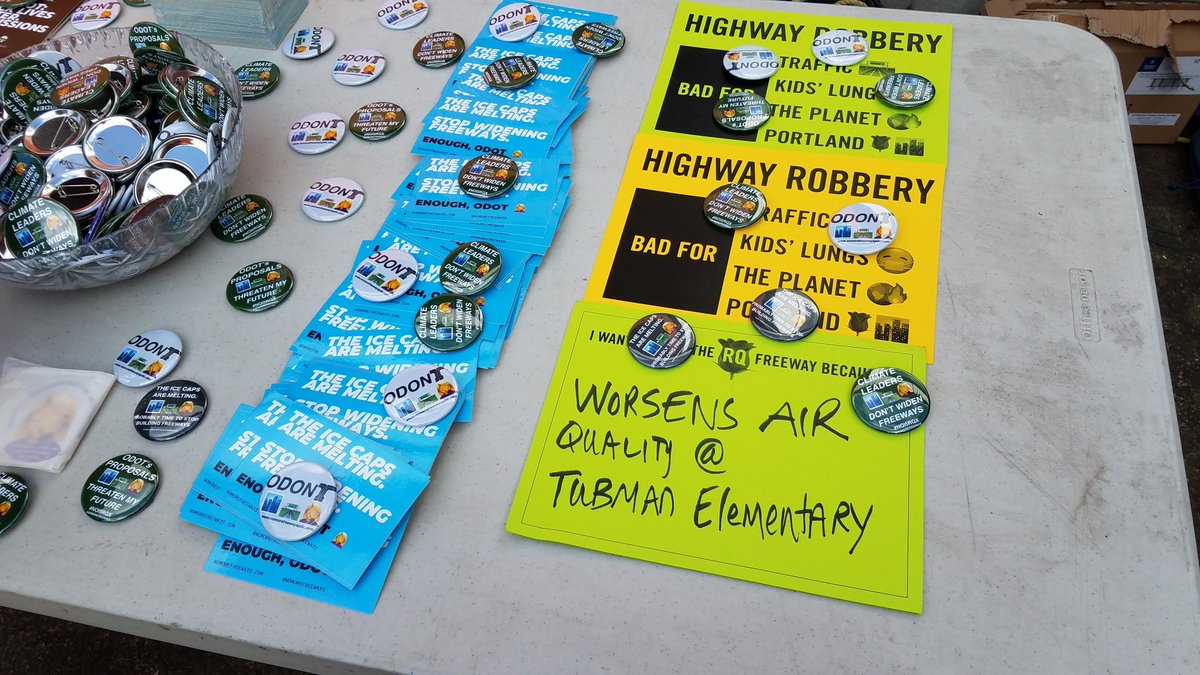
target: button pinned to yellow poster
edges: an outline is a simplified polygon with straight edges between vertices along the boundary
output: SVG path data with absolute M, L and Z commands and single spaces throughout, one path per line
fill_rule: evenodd
M 824 314 L 818 331 L 870 339 L 876 344 L 910 344 L 924 346 L 931 362 L 934 354 L 938 259 L 944 172 L 941 166 L 906 163 L 884 158 L 866 159 L 707 143 L 703 141 L 639 134 L 635 140 L 584 299 L 700 313 L 739 322 L 747 321 L 752 300 L 769 288 L 797 289 L 811 296 Z M 756 223 L 736 231 L 713 226 L 704 215 L 705 197 L 727 182 L 755 185 L 766 197 L 766 211 Z M 876 236 L 873 223 L 838 223 L 839 212 L 856 203 L 878 204 L 894 214 L 899 231 L 888 246 L 875 254 L 854 254 L 841 250 L 829 236 L 840 224 L 849 236 Z
M 815 334 L 797 342 L 776 342 L 760 336 L 750 325 L 688 315 L 697 343 L 693 356 L 674 369 L 658 370 L 643 367 L 630 354 L 624 337 L 644 312 L 636 308 L 583 302 L 575 306 L 506 526 L 515 534 L 787 589 L 915 613 L 922 609 L 924 427 L 899 436 L 875 431 L 858 419 L 849 399 L 856 380 L 875 368 L 894 367 L 925 379 L 924 349 L 900 344 L 877 345 L 845 336 Z

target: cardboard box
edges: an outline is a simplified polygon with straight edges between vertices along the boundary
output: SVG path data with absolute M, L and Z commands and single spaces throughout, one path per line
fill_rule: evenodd
M 1091 32 L 1109 45 L 1117 57 L 1125 90 L 1132 140 L 1137 144 L 1171 143 L 1176 140 L 1200 103 L 1200 5 L 1195 2 L 1171 2 L 1165 3 L 1056 0 L 986 0 L 982 12 L 986 16 L 1033 19 L 1068 24 Z

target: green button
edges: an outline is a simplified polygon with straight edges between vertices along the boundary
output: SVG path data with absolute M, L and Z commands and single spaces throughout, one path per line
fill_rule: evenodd
M 290 269 L 281 263 L 270 261 L 260 261 L 249 265 L 238 271 L 229 281 L 226 292 L 227 301 L 238 310 L 254 313 L 262 312 L 273 308 L 282 303 L 291 293 L 294 288 L 294 278 Z
M 766 211 L 766 197 L 757 187 L 745 184 L 727 184 L 717 188 L 708 195 L 704 204 L 704 214 L 707 220 L 714 225 L 728 229 L 740 229 L 757 222 Z
M 29 500 L 29 493 L 27 484 L 18 474 L 0 473 L 0 534 L 4 533 L 16 523 L 22 515 Z
M 125 454 L 111 458 L 99 466 L 87 479 L 81 493 L 81 505 L 87 517 L 100 522 L 110 523 L 124 520 L 138 513 L 151 503 L 156 493 L 160 477 L 157 465 L 150 458 L 137 454 Z
M 235 72 L 238 84 L 244 99 L 251 100 L 263 97 L 275 89 L 281 78 L 281 71 L 277 65 L 269 61 L 261 60 L 248 63 L 238 68 Z
M 61 81 L 54 91 L 50 100 L 55 106 L 78 109 L 92 107 L 101 97 L 105 92 L 112 76 L 111 71 L 103 66 L 93 65 L 70 74 Z
M 439 276 L 441 285 L 450 293 L 465 295 L 476 295 L 492 285 L 499 276 L 502 264 L 500 251 L 487 242 L 473 241 L 464 244 L 450 252 L 442 264 Z
M 648 367 L 656 369 L 666 369 L 676 367 L 690 358 L 696 347 L 695 333 L 688 323 L 679 316 L 667 313 L 655 313 L 642 318 L 632 326 L 627 336 L 627 348 L 636 361 Z
M 186 61 L 186 57 L 171 51 L 154 48 L 147 48 L 134 51 L 133 56 L 139 67 L 140 71 L 157 76 L 162 69 L 169 65 Z
M 516 89 L 528 85 L 537 77 L 539 68 L 537 62 L 529 57 L 521 55 L 513 55 L 498 59 L 487 66 L 483 73 L 483 79 L 491 86 L 502 89 Z
M 137 58 L 137 51 L 151 49 L 173 53 L 181 57 L 185 55 L 180 43 L 168 29 L 152 22 L 139 22 L 130 28 L 128 41 L 130 51 Z
M 48 102 L 59 82 L 56 71 L 53 77 L 41 68 L 32 66 L 9 70 L 0 88 L 3 98 L 0 104 L 9 115 L 26 124 L 33 118 L 51 108 Z
M 214 235 L 220 240 L 232 243 L 244 242 L 254 238 L 266 231 L 273 219 L 273 207 L 265 197 L 253 194 L 247 194 L 234 197 L 226 201 L 210 228 Z
M 80 236 L 71 212 L 66 207 L 54 200 L 39 197 L 17 204 L 5 214 L 0 222 L 3 226 L 6 246 L 11 254 L 18 258 L 23 258 L 71 248 L 78 244 Z
M 487 154 L 467 160 L 460 169 L 458 180 L 459 186 L 465 194 L 482 199 L 494 198 L 507 193 L 516 183 L 519 176 L 519 169 L 515 161 L 504 155 Z
M 354 112 L 348 125 L 349 130 L 354 136 L 367 141 L 379 141 L 391 138 L 399 134 L 406 122 L 406 114 L 402 107 L 394 103 L 386 102 L 375 102 L 363 106 Z
M 11 158 L 4 170 L 0 172 L 0 207 L 7 209 L 13 205 L 40 195 L 46 180 L 45 170 L 42 160 L 33 154 L 20 150 L 11 152 Z
M 908 73 L 896 73 L 882 78 L 876 83 L 875 90 L 878 98 L 885 103 L 894 107 L 905 108 L 916 108 L 929 102 L 935 97 L 935 88 L 931 81 L 919 75 Z
M 36 58 L 27 57 L 15 59 L 0 69 L 0 83 L 8 79 L 10 73 L 20 70 L 29 68 L 33 68 L 41 71 L 52 79 L 61 79 L 63 76 L 59 70 L 46 62 Z
M 449 294 L 435 297 L 423 303 L 417 314 L 414 325 L 417 338 L 432 349 L 444 352 L 462 349 L 470 345 L 481 335 L 484 325 L 484 318 L 482 310 L 469 296 Z
M 714 118 L 719 125 L 726 129 L 733 131 L 752 131 L 764 125 L 770 118 L 772 113 L 770 104 L 762 96 L 750 91 L 734 91 L 723 96 L 714 107 Z
M 808 336 L 819 326 L 821 314 L 814 300 L 806 294 L 797 290 L 779 288 L 770 290 L 759 295 L 752 303 L 750 309 L 750 319 L 752 324 L 761 334 L 770 339 L 780 341 L 795 341 Z
M 205 77 L 193 75 L 186 78 L 181 85 L 178 98 L 180 111 L 188 122 L 202 131 L 206 131 L 214 124 L 220 124 L 228 111 L 233 105 L 233 100 L 223 88 Z
M 453 64 L 465 53 L 465 42 L 461 36 L 455 33 L 447 31 L 439 31 L 424 36 L 414 45 L 412 53 L 415 61 L 422 66 L 430 68 L 440 68 Z
M 931 406 L 930 396 L 923 383 L 907 372 L 893 368 L 876 368 L 855 382 L 851 395 L 852 406 L 857 416 L 871 428 L 888 433 L 897 434 L 908 432 L 922 425 L 928 417 Z
M 613 25 L 599 22 L 591 22 L 578 26 L 572 33 L 572 43 L 577 50 L 583 53 L 600 58 L 612 56 L 624 48 L 626 40 L 622 31 Z

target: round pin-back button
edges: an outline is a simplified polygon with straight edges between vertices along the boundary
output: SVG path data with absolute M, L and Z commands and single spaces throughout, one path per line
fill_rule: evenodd
M 29 69 L 40 72 L 52 80 L 60 79 L 61 75 L 57 68 L 41 60 L 31 56 L 12 60 L 0 69 L 0 82 L 6 81 L 14 74 L 22 70 Z
M 226 201 L 210 228 L 214 235 L 220 240 L 232 243 L 244 242 L 254 238 L 266 231 L 273 219 L 273 206 L 266 198 L 255 194 L 246 194 L 233 197 Z
M 888 247 L 898 234 L 898 221 L 891 211 L 884 207 L 873 203 L 864 202 L 850 205 L 833 215 L 828 226 L 829 235 L 835 246 L 849 254 L 866 255 L 876 253 Z
M 105 94 L 112 71 L 103 66 L 94 65 L 74 72 L 64 77 L 54 90 L 50 99 L 52 104 L 59 107 L 76 108 L 89 108 Z
M 71 25 L 78 31 L 88 31 L 102 28 L 112 23 L 120 15 L 121 7 L 119 0 L 101 0 L 99 1 L 85 2 L 77 7 L 70 17 Z
M 159 469 L 154 461 L 143 455 L 130 453 L 113 457 L 96 468 L 88 478 L 83 487 L 80 500 L 84 513 L 90 518 L 99 522 L 110 523 L 122 521 L 142 511 L 153 501 L 160 479 Z
M 402 107 L 397 104 L 389 102 L 375 102 L 364 105 L 354 112 L 349 122 L 348 127 L 351 134 L 363 140 L 370 141 L 380 141 L 389 139 L 397 135 L 403 128 L 406 122 L 406 114 Z
M 297 30 L 286 38 L 282 46 L 283 53 L 290 58 L 302 60 L 312 59 L 331 49 L 336 39 L 336 35 L 331 29 L 320 26 L 316 26 Z
M 243 98 L 247 100 L 253 100 L 265 96 L 275 89 L 281 78 L 281 72 L 278 66 L 272 62 L 264 60 L 257 60 L 246 64 L 238 68 L 235 73 Z
M 230 305 L 239 310 L 252 313 L 262 312 L 278 306 L 290 295 L 294 287 L 294 278 L 291 270 L 281 263 L 270 261 L 260 261 L 246 266 L 233 275 L 227 285 L 226 298 Z
M 459 396 L 458 384 L 452 372 L 443 366 L 421 364 L 407 367 L 398 372 L 384 389 L 383 402 L 387 414 L 399 424 L 415 427 L 421 427 L 440 421 L 453 411 Z
M 754 81 L 766 79 L 775 74 L 781 65 L 776 54 L 765 47 L 750 45 L 745 45 L 733 48 L 725 53 L 723 59 L 724 68 L 730 75 L 743 80 Z
M 179 336 L 173 332 L 165 329 L 155 329 L 140 333 L 130 338 L 115 359 L 113 365 L 113 372 L 119 382 L 127 386 L 138 387 L 149 385 L 163 379 L 173 371 L 180 361 L 182 353 L 182 342 Z
M 609 57 L 622 50 L 626 41 L 624 33 L 614 25 L 600 22 L 588 22 L 577 27 L 572 34 L 572 45 L 580 52 L 599 58 Z
M 207 77 L 195 73 L 185 77 L 179 87 L 179 109 L 185 120 L 204 133 L 214 124 L 220 124 L 234 104 L 232 97 L 220 86 Z
M 179 62 L 167 65 L 160 70 L 157 76 L 160 85 L 166 95 L 178 98 L 181 94 L 181 90 L 187 78 L 197 76 L 207 80 L 218 88 L 223 88 L 216 76 L 200 67 L 188 62 Z
M 516 89 L 528 85 L 538 76 L 538 65 L 536 61 L 529 57 L 522 55 L 513 55 L 501 58 L 489 64 L 485 69 L 483 75 L 484 80 L 491 86 L 502 89 Z
M 195 181 L 196 176 L 188 165 L 176 160 L 163 158 L 149 162 L 138 171 L 133 182 L 134 196 L 140 205 L 161 197 L 178 195 Z
M 28 59 L 32 64 L 7 70 L 0 88 L 3 98 L 0 103 L 7 114 L 25 125 L 39 114 L 53 108 L 54 104 L 49 101 L 58 85 L 60 76 L 56 70 L 39 61 Z M 54 74 L 49 76 L 48 71 Z
M 414 27 L 422 22 L 427 18 L 429 10 L 429 0 L 385 0 L 377 12 L 377 17 L 380 24 L 389 29 L 400 30 Z
M 876 94 L 880 100 L 889 105 L 900 108 L 916 108 L 928 103 L 935 97 L 935 88 L 931 81 L 919 75 L 908 73 L 897 73 L 883 77 L 879 80 L 875 87 Z
M 8 166 L 12 160 L 13 154 L 12 148 L 6 145 L 0 145 L 0 173 L 2 173 Z
M 174 440 L 185 435 L 197 427 L 206 412 L 208 400 L 204 389 L 195 382 L 186 380 L 175 380 L 155 386 L 140 400 L 134 411 L 133 422 L 136 432 L 147 440 L 159 442 Z
M 301 541 L 320 531 L 330 518 L 336 507 L 338 494 L 341 487 L 328 470 L 315 462 L 295 461 L 271 476 L 262 492 L 259 508 L 259 516 L 264 529 L 272 536 L 282 541 Z
M 438 31 L 420 38 L 413 48 L 412 53 L 414 60 L 420 65 L 430 68 L 439 68 L 451 65 L 459 59 L 465 52 L 465 42 L 461 36 L 455 33 L 447 31 Z
M 140 72 L 156 75 L 165 67 L 185 60 L 184 56 L 178 52 L 154 48 L 147 48 L 134 51 L 133 56 L 138 65 Z
M 893 274 L 902 274 L 907 272 L 913 268 L 914 264 L 914 260 L 910 252 L 894 247 L 889 247 L 879 252 L 876 256 L 876 262 L 879 267 L 886 272 Z
M 346 124 L 344 120 L 335 113 L 322 112 L 308 115 L 292 124 L 289 134 L 289 144 L 292 149 L 301 154 L 311 155 L 326 152 L 338 145 L 345 136 Z
M 29 499 L 29 488 L 23 478 L 16 474 L 0 473 L 0 535 L 12 527 L 22 516 Z
M 123 174 L 139 166 L 149 155 L 152 141 L 150 133 L 142 122 L 134 118 L 119 116 L 113 116 L 101 120 L 89 129 L 82 142 L 85 158 L 93 167 L 110 174 Z
M 488 199 L 500 196 L 512 189 L 519 177 L 519 168 L 513 159 L 503 155 L 488 154 L 472 158 L 463 164 L 458 175 L 458 184 L 465 194 L 482 199 Z
M 11 158 L 4 170 L 0 172 L 0 206 L 7 209 L 13 205 L 35 197 L 39 195 L 44 185 L 46 177 L 44 165 L 38 157 L 30 153 L 14 149 L 11 153 Z
M 370 82 L 376 79 L 382 74 L 387 62 L 383 54 L 376 50 L 363 48 L 344 53 L 338 57 L 332 68 L 332 77 L 334 81 L 347 86 L 359 86 Z
M 905 433 L 919 427 L 926 421 L 931 409 L 930 395 L 922 382 L 910 373 L 894 368 L 876 368 L 855 382 L 851 392 L 852 408 L 861 421 L 874 429 L 893 434 Z
M 693 354 L 696 344 L 694 331 L 686 321 L 675 315 L 667 313 L 654 313 L 646 316 L 634 323 L 627 336 L 627 348 L 635 360 L 649 368 L 664 369 L 675 367 L 683 363 Z
M 764 125 L 770 119 L 772 112 L 770 104 L 762 96 L 750 91 L 733 91 L 720 98 L 714 108 L 714 119 L 720 126 L 731 131 L 753 131 Z
M 81 145 L 71 145 L 60 149 L 46 159 L 44 164 L 46 176 L 46 180 L 51 180 L 70 170 L 79 169 L 92 169 L 91 165 L 86 161 Z
M 130 28 L 128 39 L 130 53 L 134 54 L 135 58 L 138 50 L 155 49 L 165 52 L 171 52 L 180 56 L 184 56 L 184 51 L 173 33 L 164 27 L 152 22 L 139 22 Z
M 52 50 L 42 50 L 31 54 L 30 57 L 41 61 L 55 68 L 59 73 L 63 77 L 75 71 L 82 69 L 81 64 L 72 57 L 60 51 Z
M 345 219 L 357 212 L 365 201 L 366 195 L 361 185 L 352 179 L 344 177 L 331 177 L 311 183 L 301 203 L 302 212 L 311 219 L 321 222 L 333 222 Z
M 49 179 L 43 189 L 42 196 L 56 201 L 69 209 L 76 222 L 95 213 L 113 195 L 113 184 L 108 174 L 89 168 L 71 170 Z
M 753 224 L 765 213 L 766 203 L 765 195 L 756 186 L 735 183 L 721 186 L 713 190 L 707 197 L 704 203 L 704 216 L 711 224 L 728 229 L 740 229 Z
M 540 10 L 534 4 L 514 3 L 503 6 L 495 11 L 488 21 L 488 30 L 493 37 L 506 42 L 516 42 L 525 40 L 533 35 L 540 25 L 542 17 Z
M 23 143 L 28 150 L 40 156 L 49 156 L 63 147 L 79 143 L 87 129 L 88 123 L 83 114 L 77 111 L 66 109 L 55 109 L 40 115 L 31 121 L 24 134 Z
M 461 245 L 449 253 L 442 264 L 439 275 L 441 285 L 450 293 L 465 295 L 475 295 L 482 292 L 493 284 L 499 277 L 502 265 L 501 252 L 491 244 L 480 241 L 471 241 Z
M 0 9 L 11 10 L 19 9 L 31 5 L 38 0 L 2 0 L 0 3 Z
M 150 7 L 150 0 L 123 0 L 124 4 L 133 7 Z
M 368 256 L 359 262 L 352 277 L 352 285 L 355 292 L 362 299 L 374 302 L 387 302 L 403 295 L 414 285 L 419 276 L 419 266 L 416 260 L 409 252 L 396 248 L 372 251 Z
M 811 297 L 801 291 L 780 288 L 769 290 L 761 294 L 752 302 L 750 310 L 750 322 L 765 337 L 779 341 L 794 341 L 806 337 L 816 330 L 820 322 L 821 314 L 816 304 Z
M 171 159 L 187 165 L 193 174 L 197 177 L 204 173 L 211 162 L 210 155 L 211 150 L 206 138 L 193 134 L 179 134 L 166 139 L 156 146 L 152 155 L 153 159 Z
M 79 234 L 74 218 L 68 208 L 54 200 L 38 197 L 16 204 L 0 218 L 7 248 L 10 254 L 17 258 L 24 258 L 74 247 L 79 241 Z
M 812 43 L 812 53 L 820 61 L 828 65 L 840 67 L 854 65 L 865 59 L 869 52 L 869 46 L 865 39 L 856 33 L 842 29 L 838 29 L 825 32 L 817 36 Z
M 437 351 L 447 352 L 462 349 L 470 345 L 481 335 L 484 325 L 484 316 L 482 310 L 470 297 L 454 294 L 436 296 L 422 304 L 418 311 L 414 324 L 416 336 L 422 343 Z

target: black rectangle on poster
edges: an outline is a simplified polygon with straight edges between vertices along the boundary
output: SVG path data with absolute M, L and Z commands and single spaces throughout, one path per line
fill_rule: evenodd
M 726 269 L 733 241 L 733 231 L 712 226 L 703 215 L 704 198 L 638 188 L 634 194 L 604 293 L 605 298 L 715 315 L 719 306 Z

